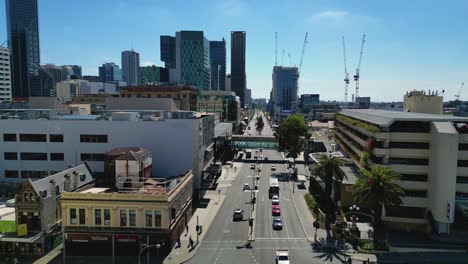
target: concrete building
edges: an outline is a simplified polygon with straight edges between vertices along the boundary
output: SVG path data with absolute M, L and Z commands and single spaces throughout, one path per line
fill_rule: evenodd
M 302 94 L 300 98 L 300 109 L 302 113 L 304 113 L 308 114 L 309 113 L 313 110 L 316 105 L 320 104 L 320 98 L 319 94 Z
M 146 181 L 145 186 L 135 191 L 125 193 L 113 192 L 105 188 L 93 188 L 76 193 L 63 193 L 61 197 L 61 204 L 62 222 L 64 233 L 65 256 L 125 256 L 136 256 L 140 253 L 142 243 L 149 245 L 160 245 L 159 249 L 148 250 L 150 254 L 164 256 L 168 254 L 175 244 L 191 217 L 193 174 L 189 171 L 170 178 L 160 179 L 150 179 Z
M 100 67 L 99 68 L 99 73 L 100 81 L 103 82 L 108 83 L 112 83 L 122 81 L 122 72 L 118 65 L 115 65 L 117 64 L 110 62 L 112 63 L 105 63 Z
M 85 75 L 84 77 L 83 75 L 83 80 L 86 80 L 92 82 L 101 82 L 100 76 Z
M 371 102 L 371 98 L 369 97 L 357 97 L 355 100 L 356 107 L 359 109 L 369 109 L 370 107 Z
M 160 36 L 160 57 L 161 61 L 165 62 L 165 68 L 170 69 L 175 69 L 176 67 L 176 38 L 172 36 Z
M 15 221 L 18 231 L 10 233 L 3 233 L 0 242 L 0 254 L 4 255 L 15 253 L 23 255 L 29 255 L 40 256 L 53 249 L 55 239 L 60 233 L 60 228 L 61 216 L 59 198 L 65 192 L 71 193 L 79 190 L 93 183 L 93 178 L 88 167 L 84 164 L 50 175 L 48 174 L 38 174 L 32 171 L 22 171 L 24 175 L 33 178 L 41 178 L 33 182 L 29 177 L 15 197 Z M 55 153 L 51 153 L 51 158 L 60 156 Z
M 336 132 L 335 141 L 359 168 L 361 155 L 365 152 L 369 152 L 371 164 L 388 166 L 402 177 L 400 185 L 405 191 L 402 206 L 384 208 L 382 218 L 390 227 L 406 230 L 418 229 L 427 231 L 431 227 L 438 234 L 450 233 L 454 222 L 464 220 L 454 217 L 454 209 L 467 204 L 468 186 L 468 118 L 431 114 L 377 110 L 343 110 L 336 117 L 335 126 Z
M 49 72 L 53 79 L 54 83 L 57 83 L 63 81 L 67 79 L 66 73 L 63 69 L 62 66 L 58 66 L 54 64 L 46 64 L 42 66 Z
M 23 175 L 20 171 L 33 171 L 38 175 L 66 169 L 71 164 L 79 164 L 87 160 L 95 176 L 104 173 L 104 154 L 117 147 L 136 146 L 141 146 L 155 154 L 152 161 L 154 173 L 160 177 L 167 177 L 191 170 L 195 174 L 194 189 L 198 189 L 200 182 L 199 178 L 201 171 L 213 160 L 214 115 L 204 114 L 188 111 L 169 112 L 163 111 L 149 111 L 103 112 L 99 115 L 79 115 L 61 114 L 57 111 L 47 110 L 22 110 L 15 109 L 2 111 L 3 116 L 16 116 L 21 119 L 0 119 L 0 135 L 4 136 L 0 143 L 0 148 L 5 153 L 12 153 L 7 155 L 0 155 L 0 180 L 18 182 L 23 181 L 31 174 Z M 52 158 L 49 153 L 57 153 L 61 155 L 57 158 Z
M 404 97 L 403 108 L 404 112 L 409 112 L 426 113 L 433 114 L 443 114 L 443 96 L 436 91 L 429 91 L 426 95 L 426 91 L 420 91 L 412 90 L 414 91 L 407 92 Z
M 235 92 L 240 98 L 242 108 L 245 106 L 245 91 L 247 86 L 246 75 L 246 31 L 231 31 L 231 90 Z
M 67 80 L 69 81 L 64 81 L 57 83 L 56 88 L 56 97 L 63 101 L 63 102 L 72 100 L 76 96 L 84 94 L 116 94 L 116 85 L 112 83 L 93 82 L 89 82 L 84 80 Z
M 10 51 L 8 48 L 0 47 L 0 102 L 7 101 L 11 101 L 12 99 L 12 79 L 10 57 Z
M 226 91 L 201 91 L 198 100 L 198 106 L 197 111 L 202 112 L 217 113 L 219 116 L 220 122 L 228 122 L 234 124 L 234 129 L 239 126 L 240 118 L 240 100 L 238 96 L 236 96 L 234 92 Z
M 134 86 L 139 84 L 138 78 L 139 76 L 140 61 L 139 57 L 139 53 L 132 50 L 130 51 L 123 51 L 121 54 L 122 76 L 122 80 L 129 86 Z
M 178 83 L 184 85 L 192 85 L 197 87 L 201 90 L 210 90 L 211 84 L 210 52 L 210 45 L 208 40 L 204 36 L 203 31 L 178 31 L 176 34 L 176 78 Z
M 21 1 L 11 0 L 6 0 L 6 13 L 8 44 L 11 54 L 11 69 L 13 98 L 18 98 L 18 100 L 27 100 L 31 96 L 40 96 L 44 94 L 50 94 L 50 91 L 46 92 L 41 88 L 39 34 L 38 15 L 38 7 L 37 0 L 25 0 Z
M 298 96 L 297 92 L 298 90 L 298 81 L 299 75 L 297 67 L 292 67 L 274 66 L 272 78 L 273 82 L 272 97 L 273 102 L 272 103 L 273 113 L 275 118 L 279 118 L 279 117 L 283 111 L 293 111 L 293 112 L 297 110 Z
M 220 90 L 225 91 L 226 67 L 226 43 L 224 38 L 220 41 L 210 41 L 210 49 L 211 71 L 211 90 Z
M 65 73 L 66 77 L 66 80 L 75 79 L 82 79 L 82 67 L 78 65 L 61 65 L 62 68 Z
M 176 104 L 179 110 L 197 111 L 197 99 L 198 91 L 196 88 L 187 86 L 180 86 L 158 85 L 149 85 L 147 86 L 125 87 L 121 89 L 120 94 L 121 97 L 134 98 L 172 98 Z
M 232 91 L 231 86 L 231 75 L 229 74 L 226 75 L 225 84 L 225 90 L 228 91 Z
M 169 70 L 168 68 L 164 68 L 153 65 L 152 66 L 148 66 L 142 67 L 139 68 L 139 84 L 137 85 L 154 85 L 162 83 L 166 83 L 169 82 Z
M 105 98 L 101 105 L 103 109 L 111 111 L 124 110 L 161 110 L 165 111 L 174 112 L 179 110 L 175 101 L 171 98 L 146 98 L 130 97 L 132 98 L 124 97 L 105 97 Z

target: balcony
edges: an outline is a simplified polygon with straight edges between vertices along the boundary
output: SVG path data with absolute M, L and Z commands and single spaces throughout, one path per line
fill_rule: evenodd
M 424 189 L 428 189 L 428 182 L 412 181 L 406 181 L 402 180 L 399 185 L 403 188 L 406 189 L 414 189 L 419 190 Z
M 407 165 L 395 164 L 391 164 L 393 165 L 388 165 L 391 169 L 397 173 L 398 173 L 407 174 L 405 173 L 412 174 L 428 174 L 429 172 L 429 166 L 423 165 Z

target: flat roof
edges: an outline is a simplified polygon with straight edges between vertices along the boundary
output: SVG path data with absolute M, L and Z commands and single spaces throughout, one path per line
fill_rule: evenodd
M 82 193 L 102 193 L 110 189 L 108 188 L 102 188 L 95 187 L 79 192 Z
M 468 117 L 461 117 L 445 115 L 431 114 L 424 113 L 406 112 L 392 111 L 372 109 L 344 109 L 340 111 L 340 113 L 347 116 L 381 126 L 382 127 L 389 127 L 393 122 L 398 121 L 427 121 L 425 122 L 434 121 L 462 121 L 468 122 Z

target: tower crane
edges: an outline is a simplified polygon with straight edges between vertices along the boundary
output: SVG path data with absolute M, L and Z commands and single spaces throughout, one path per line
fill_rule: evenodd
M 464 84 L 464 82 L 461 83 L 458 93 L 455 95 L 456 100 L 459 100 L 462 88 Z
M 361 45 L 361 49 L 359 58 L 359 62 L 356 69 L 356 73 L 354 76 L 355 86 L 356 84 L 355 91 L 355 100 L 354 98 L 355 102 L 359 96 L 359 86 L 360 70 L 362 58 L 363 53 L 363 49 L 365 41 L 365 34 L 363 34 L 362 42 Z
M 308 32 L 306 32 L 304 40 L 302 49 L 300 62 L 298 70 L 299 74 L 300 74 L 303 62 L 304 55 L 305 51 L 305 48 L 307 44 Z
M 277 66 L 277 32 L 275 32 L 275 66 Z
M 290 53 L 288 53 L 289 59 L 292 67 L 293 67 L 297 66 L 294 64 Z
M 343 55 L 344 53 L 344 68 L 345 76 L 344 80 L 345 84 L 345 96 L 344 100 L 346 104 L 348 100 L 348 86 L 350 81 L 349 76 L 349 74 L 347 70 L 346 52 L 346 51 L 344 35 L 343 37 L 342 35 Z

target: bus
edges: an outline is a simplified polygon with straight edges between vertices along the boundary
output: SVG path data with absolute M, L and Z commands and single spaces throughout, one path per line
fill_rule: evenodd
M 248 149 L 244 152 L 246 152 L 246 159 L 250 159 L 252 156 L 252 150 Z
M 273 195 L 278 195 L 279 197 L 279 184 L 278 179 L 274 178 L 275 179 L 270 179 L 269 192 L 269 198 L 271 199 Z

